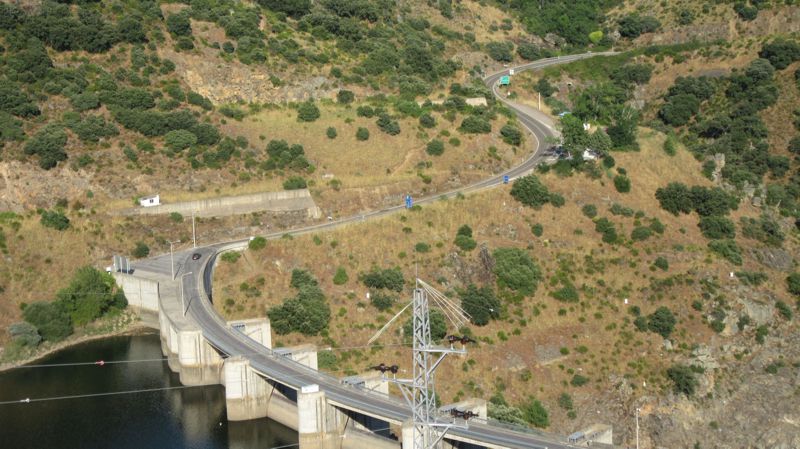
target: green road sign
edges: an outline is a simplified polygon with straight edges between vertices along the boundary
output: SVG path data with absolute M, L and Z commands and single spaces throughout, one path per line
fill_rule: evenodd
M 510 83 L 510 77 L 508 76 L 502 76 L 500 79 L 500 85 L 509 85 Z

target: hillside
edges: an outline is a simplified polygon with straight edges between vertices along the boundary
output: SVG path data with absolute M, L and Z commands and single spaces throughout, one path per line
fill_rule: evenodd
M 598 421 L 614 424 L 615 443 L 633 445 L 635 409 L 641 409 L 642 447 L 797 447 L 800 289 L 800 6 L 790 1 L 657 2 L 649 0 L 563 1 L 331 0 L 57 2 L 0 2 L 0 357 L 14 361 L 65 339 L 64 325 L 77 334 L 103 331 L 121 306 L 112 284 L 105 285 L 102 305 L 87 293 L 84 308 L 73 299 L 88 282 L 107 282 L 83 266 L 105 267 L 114 253 L 140 258 L 190 246 L 193 223 L 183 215 L 121 216 L 141 196 L 157 193 L 167 203 L 242 194 L 308 188 L 325 221 L 401 204 L 405 195 L 421 196 L 456 189 L 514 166 L 529 156 L 533 143 L 510 109 L 496 100 L 480 79 L 493 71 L 549 56 L 610 49 L 619 53 L 513 75 L 501 96 L 550 115 L 557 124 L 563 154 L 510 185 L 431 204 L 326 233 L 269 241 L 255 239 L 247 252 L 223 255 L 215 274 L 215 307 L 226 318 L 269 316 L 277 345 L 316 343 L 323 369 L 348 376 L 384 361 L 408 367 L 408 349 L 401 320 L 369 348 L 365 342 L 408 301 L 415 274 L 469 311 L 473 322 L 458 331 L 477 338 L 464 359 L 446 361 L 436 390 L 444 402 L 474 396 L 490 400 L 493 418 L 567 434 Z M 197 220 L 199 244 L 277 232 L 316 222 L 302 213 L 262 213 Z M 583 160 L 587 147 L 597 160 Z

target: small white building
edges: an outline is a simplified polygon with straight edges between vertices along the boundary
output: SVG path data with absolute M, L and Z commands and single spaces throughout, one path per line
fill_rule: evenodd
M 157 195 L 154 195 L 143 197 L 139 199 L 139 202 L 142 207 L 149 207 L 156 206 L 160 205 L 160 198 L 159 194 L 155 194 Z

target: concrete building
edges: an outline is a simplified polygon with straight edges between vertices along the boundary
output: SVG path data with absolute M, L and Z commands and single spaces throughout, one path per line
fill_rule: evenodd
M 160 198 L 159 194 L 155 194 L 155 195 L 148 196 L 140 198 L 139 201 L 140 206 L 144 207 L 148 207 L 159 206 L 160 204 Z

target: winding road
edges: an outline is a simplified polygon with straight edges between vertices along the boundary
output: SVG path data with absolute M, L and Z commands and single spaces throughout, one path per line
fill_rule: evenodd
M 186 275 L 181 277 L 182 287 L 190 298 L 187 306 L 187 315 L 201 329 L 206 340 L 220 352 L 229 356 L 243 355 L 250 360 L 251 367 L 267 377 L 298 390 L 305 385 L 318 384 L 329 402 L 338 406 L 399 425 L 410 418 L 410 409 L 398 398 L 379 396 L 341 383 L 338 379 L 299 364 L 283 356 L 275 354 L 239 332 L 232 330 L 215 311 L 210 299 L 213 270 L 217 255 L 223 251 L 246 246 L 248 239 L 200 247 L 190 252 L 179 253 L 181 269 Z M 516 113 L 518 119 L 534 139 L 534 151 L 523 163 L 502 173 L 459 189 L 419 199 L 415 203 L 423 204 L 503 184 L 505 175 L 513 179 L 524 175 L 534 169 L 541 159 L 542 142 L 557 134 L 552 124 L 530 108 L 511 102 L 499 93 L 496 86 L 500 77 L 508 74 L 510 68 L 487 76 L 484 81 L 499 100 Z M 468 429 L 451 429 L 447 438 L 506 448 L 553 448 L 563 449 L 572 447 L 557 437 L 536 432 L 521 432 L 494 425 L 471 421 Z M 275 233 L 264 236 L 269 239 L 279 238 L 286 234 L 297 235 L 332 229 L 345 225 L 387 215 L 402 210 L 403 205 L 393 207 L 284 232 Z M 588 53 L 541 60 L 512 68 L 517 72 L 570 62 L 597 55 Z M 192 261 L 191 252 L 199 253 L 202 257 Z

